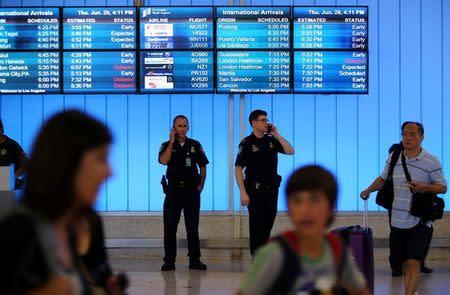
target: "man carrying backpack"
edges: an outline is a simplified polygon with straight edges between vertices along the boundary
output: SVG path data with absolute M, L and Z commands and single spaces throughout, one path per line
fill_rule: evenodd
M 393 182 L 393 201 L 391 207 L 390 221 L 391 229 L 389 240 L 390 250 L 390 261 L 393 266 L 403 265 L 405 269 L 403 274 L 405 282 L 405 295 L 411 295 L 415 293 L 419 284 L 420 272 L 420 265 L 426 255 L 432 231 L 431 227 L 432 221 L 421 218 L 411 214 L 414 193 L 425 193 L 438 194 L 447 192 L 447 187 L 441 164 L 437 158 L 424 150 L 421 146 L 424 136 L 424 129 L 422 124 L 418 122 L 405 122 L 402 126 L 402 144 L 404 149 L 396 161 L 393 157 L 399 153 L 392 153 L 388 158 L 382 174 L 365 190 L 360 193 L 361 198 L 367 199 L 371 192 L 381 189 L 391 173 Z M 396 165 L 391 169 L 391 161 Z
M 433 273 L 434 270 L 430 268 L 425 265 L 425 260 L 428 254 L 430 245 L 431 243 L 433 232 L 433 227 L 431 224 L 431 232 L 427 246 L 427 248 L 424 260 L 421 261 L 421 272 L 425 274 L 429 274 Z M 392 263 L 391 262 L 392 277 L 398 277 L 402 276 L 402 265 L 400 264 L 396 265 Z M 399 143 L 395 144 L 394 144 L 389 148 L 388 153 L 390 154 L 396 151 L 400 152 L 404 150 L 404 145 L 403 147 L 402 142 Z M 389 209 L 389 222 L 390 224 L 391 213 Z

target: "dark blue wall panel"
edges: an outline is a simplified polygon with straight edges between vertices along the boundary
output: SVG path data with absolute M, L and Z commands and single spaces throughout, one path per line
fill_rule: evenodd
M 213 182 L 212 198 L 213 202 L 213 209 L 220 210 L 227 210 L 229 207 L 229 202 L 228 167 L 229 163 L 228 150 L 228 134 L 229 130 L 228 123 L 228 95 L 216 95 L 211 97 L 213 101 L 212 131 L 213 129 L 212 135 L 213 141 L 212 154 L 210 160 L 211 164 L 209 165 L 208 172 Z
M 114 174 L 107 184 L 108 195 L 107 198 L 107 211 L 114 211 L 129 210 L 128 177 L 128 137 L 129 125 L 127 108 L 128 110 L 128 99 L 127 95 L 108 95 L 107 98 L 106 121 L 108 126 L 112 131 L 115 141 L 111 151 L 111 157 L 112 167 Z
M 31 150 L 35 135 L 38 130 L 41 126 L 42 122 L 42 95 L 28 95 L 22 97 L 22 147 L 26 150 Z
M 213 121 L 213 95 L 192 95 L 192 109 L 190 133 L 192 138 L 197 139 L 201 143 L 205 153 L 210 162 L 213 162 L 214 151 L 213 132 L 223 133 L 219 130 L 214 130 Z M 207 176 L 204 188 L 201 197 L 201 210 L 213 210 L 214 170 L 210 168 L 213 166 L 209 164 L 206 166 L 207 172 Z M 220 194 L 219 193 L 216 197 L 226 197 Z
M 450 170 L 450 116 L 447 115 L 450 114 L 450 54 L 446 54 L 450 51 L 450 2 L 444 0 L 442 1 L 441 18 L 443 22 L 441 35 L 442 43 L 442 48 L 441 52 L 442 56 L 442 100 L 443 106 L 442 111 L 443 117 L 443 131 L 442 135 L 443 141 L 443 156 L 442 160 L 445 174 L 449 180 Z
M 93 116 L 97 119 L 106 124 L 106 112 L 107 108 L 106 99 L 106 95 L 86 95 L 85 108 L 86 112 Z M 97 200 L 96 209 L 103 211 L 107 211 L 107 185 L 105 184 L 100 191 Z M 113 145 L 114 143 L 116 139 L 113 139 Z
M 357 203 L 354 201 L 358 199 L 357 177 L 358 173 L 357 164 L 357 150 L 358 134 L 357 130 L 358 126 L 357 121 L 357 104 L 360 96 L 356 95 L 344 95 L 336 97 L 336 175 L 339 183 L 350 183 L 354 184 L 341 187 L 337 205 L 338 210 L 357 210 Z M 357 0 L 340 0 L 335 2 L 338 5 L 357 5 Z
M 170 95 L 149 95 L 149 133 L 150 141 L 149 148 L 150 156 L 149 160 L 151 164 L 150 169 L 150 176 L 149 180 L 150 188 L 150 193 L 149 197 L 150 205 L 150 210 L 162 210 L 163 201 L 164 197 L 160 183 L 161 177 L 166 168 L 158 163 L 158 154 L 162 142 L 169 140 L 169 132 L 172 126 L 172 117 L 170 111 Z
M 401 121 L 410 120 L 421 121 L 421 84 L 416 82 L 421 80 L 421 64 L 420 60 L 421 52 L 421 40 L 415 36 L 420 36 L 421 32 L 421 23 L 417 20 L 421 19 L 421 0 L 414 0 L 406 2 L 402 1 L 401 6 L 402 13 L 400 16 L 400 69 L 402 74 L 400 81 L 400 97 L 401 113 L 400 115 Z
M 421 89 L 422 122 L 425 129 L 425 137 L 423 145 L 428 151 L 442 159 L 442 140 L 443 136 L 442 131 L 442 121 L 443 113 L 439 110 L 442 110 L 442 60 L 443 56 L 442 52 L 442 14 L 440 13 L 442 4 L 441 0 L 432 0 L 428 1 L 422 1 L 422 24 L 421 28 L 422 44 L 421 77 L 422 84 Z M 447 50 L 447 55 L 450 54 Z
M 244 127 L 241 129 L 244 129 L 242 133 L 244 138 L 247 134 L 247 130 L 248 122 L 245 116 L 247 113 L 247 108 L 244 102 L 244 108 L 243 113 L 244 111 L 244 116 L 240 117 L 240 103 L 241 99 L 239 95 L 232 95 L 233 103 L 233 113 L 234 127 L 233 132 L 234 136 L 233 141 L 234 144 L 233 149 L 234 152 L 233 157 L 233 162 L 236 158 L 239 144 L 241 140 L 241 131 L 240 124 L 241 124 L 240 120 L 243 120 Z M 233 203 L 233 210 L 238 211 L 241 209 L 240 204 L 240 192 L 237 185 L 234 180 L 234 189 L 233 193 L 234 198 Z M 234 169 L 233 171 L 233 181 L 235 178 Z
M 145 211 L 149 210 L 149 204 L 148 200 L 149 192 L 149 173 L 151 165 L 155 159 L 149 159 L 149 104 L 147 95 L 130 95 L 128 101 L 128 149 L 128 197 L 129 210 L 134 211 Z
M 296 116 L 293 112 L 286 112 L 286 110 L 293 110 L 293 103 L 294 95 L 278 95 L 273 97 L 273 101 L 272 116 L 273 123 L 278 129 L 282 136 L 289 142 L 293 145 L 294 133 L 293 123 L 295 122 Z M 280 153 L 278 167 L 279 165 L 278 173 L 285 180 L 287 179 L 290 173 L 292 173 L 294 166 L 294 158 L 295 157 L 281 154 Z M 280 191 L 278 203 L 278 208 L 281 210 L 286 210 L 287 207 L 284 196 L 284 190 L 286 181 L 283 181 L 280 187 Z
M 379 31 L 379 57 L 378 61 L 379 73 L 379 79 L 378 83 L 379 91 L 379 128 L 378 132 L 379 140 L 379 155 L 380 171 L 383 169 L 388 149 L 392 143 L 400 141 L 400 135 L 399 126 L 401 125 L 400 116 L 400 50 L 400 8 L 399 1 L 380 1 L 379 8 L 379 15 L 383 19 L 378 23 Z
M 379 60 L 379 29 L 378 25 L 379 19 L 379 3 L 374 1 L 366 0 L 362 1 L 360 0 L 358 4 L 369 6 L 369 73 L 369 95 L 360 95 L 357 102 L 358 108 L 358 115 L 357 128 L 358 132 L 357 153 L 356 157 L 357 161 L 358 178 L 357 187 L 359 192 L 366 188 L 379 174 L 383 166 L 380 167 L 379 154 L 379 135 L 378 131 L 379 127 L 379 69 L 377 61 Z M 377 210 L 378 206 L 375 203 L 375 198 L 371 197 L 368 201 L 370 210 Z M 356 196 L 356 201 L 358 204 L 358 209 L 363 209 L 363 203 Z M 382 156 L 383 159 L 388 154 L 383 151 Z M 345 186 L 345 179 L 344 182 L 341 186 Z
M 64 109 L 77 109 L 81 111 L 84 111 L 85 109 L 85 95 L 80 95 L 76 94 L 78 95 L 65 95 L 64 100 Z

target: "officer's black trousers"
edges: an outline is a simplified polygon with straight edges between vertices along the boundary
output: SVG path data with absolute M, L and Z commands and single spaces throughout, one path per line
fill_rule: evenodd
M 177 229 L 180 219 L 182 210 L 183 210 L 187 235 L 188 245 L 188 256 L 192 259 L 198 259 L 201 255 L 200 250 L 198 230 L 199 222 L 200 200 L 200 193 L 195 189 L 170 189 L 164 201 L 163 209 L 164 229 L 164 245 L 165 253 L 164 262 L 175 262 L 177 245 L 176 242 L 176 237 Z
M 277 212 L 278 191 L 278 187 L 270 187 L 272 188 L 249 189 L 248 193 L 250 198 L 250 203 L 248 207 L 249 213 L 249 222 L 250 244 L 250 252 L 252 256 L 258 248 L 268 242 Z

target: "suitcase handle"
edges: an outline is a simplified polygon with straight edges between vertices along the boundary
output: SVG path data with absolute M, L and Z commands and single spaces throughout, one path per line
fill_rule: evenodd
M 367 229 L 368 227 L 368 203 L 367 198 L 365 201 L 364 199 L 364 203 L 363 220 L 363 228 Z

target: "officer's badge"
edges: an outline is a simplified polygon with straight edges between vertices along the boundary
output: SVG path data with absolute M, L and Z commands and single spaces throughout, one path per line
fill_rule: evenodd
M 192 146 L 191 149 L 191 153 L 195 153 L 195 151 L 196 151 L 194 146 Z
M 3 156 L 7 154 L 7 151 L 4 147 L 0 152 L 1 155 Z
M 258 146 L 252 145 L 252 152 L 256 152 L 259 151 L 259 148 L 257 147 Z
M 270 149 L 273 149 L 274 147 L 273 143 L 271 141 L 269 144 Z

